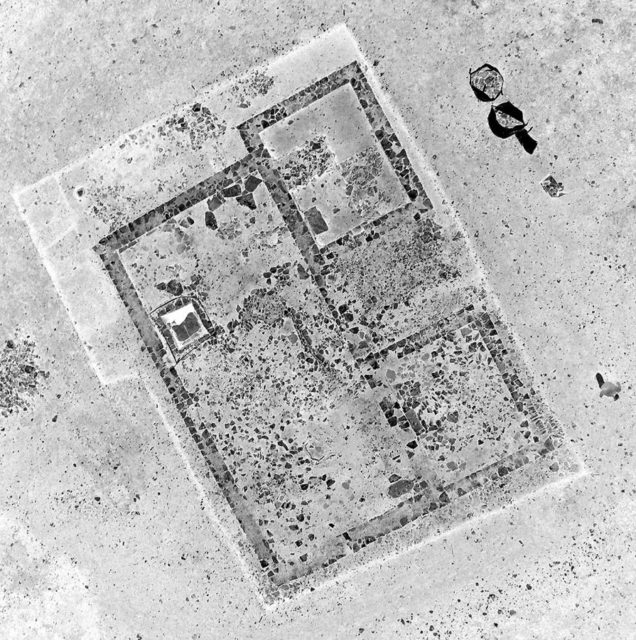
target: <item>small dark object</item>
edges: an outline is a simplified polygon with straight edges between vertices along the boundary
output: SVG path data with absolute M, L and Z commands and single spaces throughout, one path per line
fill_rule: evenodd
M 615 401 L 619 399 L 619 393 L 621 390 L 621 385 L 618 383 L 613 383 L 608 381 L 604 381 L 603 376 L 599 373 L 596 374 L 596 379 L 600 389 L 600 397 L 606 396 L 613 397 Z
M 523 112 L 509 102 L 505 102 L 498 105 L 492 105 L 488 120 L 491 129 L 496 136 L 504 139 L 511 136 L 525 128 L 526 124 L 523 120 Z
M 185 342 L 189 338 L 197 333 L 200 329 L 200 324 L 195 314 L 189 313 L 181 323 L 173 325 L 173 330 L 176 336 L 181 342 Z
M 218 226 L 216 218 L 213 211 L 209 210 L 205 212 L 205 226 L 213 230 L 217 230 Z
M 324 232 L 328 230 L 328 226 L 321 213 L 319 209 L 315 207 L 313 207 L 304 214 L 312 231 L 317 235 Z
M 541 185 L 545 192 L 551 197 L 555 198 L 563 196 L 564 192 L 564 188 L 562 183 L 558 182 L 552 175 L 548 175 L 541 183 Z
M 485 64 L 474 71 L 469 71 L 470 77 L 470 84 L 477 98 L 481 101 L 493 101 L 503 93 L 503 79 L 502 75 L 497 68 L 489 64 Z
M 223 196 L 227 198 L 236 197 L 241 194 L 241 187 L 237 184 L 230 184 L 229 186 L 225 187 L 222 191 Z
M 247 207 L 248 209 L 253 210 L 257 208 L 256 202 L 252 193 L 248 192 L 241 195 L 236 198 L 237 202 L 242 205 Z
M 397 481 L 389 486 L 388 491 L 389 497 L 396 498 L 410 491 L 413 487 L 413 481 L 405 478 Z
M 207 200 L 208 210 L 213 211 L 222 205 L 225 199 L 219 194 L 217 193 Z
M 489 125 L 492 131 L 496 136 L 504 139 L 515 135 L 523 147 L 528 153 L 532 154 L 537 147 L 537 143 L 529 134 L 526 128 L 528 123 L 524 122 L 522 111 L 509 102 L 505 102 L 498 105 L 492 105 L 488 118 Z
M 245 181 L 245 190 L 249 192 L 253 192 L 258 186 L 261 182 L 260 178 L 254 175 L 249 175 Z
M 535 150 L 538 145 L 537 141 L 535 140 L 529 135 L 528 130 L 524 129 L 516 133 L 515 135 L 517 139 L 527 153 L 532 154 Z
M 175 279 L 171 279 L 166 285 L 166 290 L 174 296 L 180 296 L 183 292 L 183 287 L 181 283 Z

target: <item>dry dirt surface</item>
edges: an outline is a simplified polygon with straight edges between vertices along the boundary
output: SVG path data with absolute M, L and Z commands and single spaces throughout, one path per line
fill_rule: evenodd
M 509 639 L 632 638 L 636 623 L 634 418 L 635 208 L 633 33 L 636 13 L 629 3 L 377 2 L 74 3 L 4 2 L 0 7 L 1 203 L 0 274 L 4 287 L 0 324 L 0 637 L 12 639 L 170 639 L 371 638 Z

